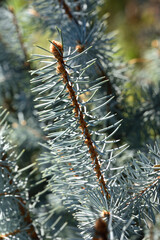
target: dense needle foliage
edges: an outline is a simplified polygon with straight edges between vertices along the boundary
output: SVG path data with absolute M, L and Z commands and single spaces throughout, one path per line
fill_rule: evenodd
M 126 75 L 126 67 L 119 56 L 115 33 L 106 33 L 106 16 L 99 17 L 104 1 L 86 0 L 33 0 L 21 9 L 22 15 L 4 1 L 0 2 L 0 103 L 2 107 L 0 115 L 0 155 L 0 239 L 23 239 L 29 240 L 70 239 L 103 240 L 144 239 L 146 226 L 152 229 L 160 209 L 160 149 L 158 145 L 159 129 L 159 91 L 158 84 L 139 85 L 129 81 L 127 75 L 143 79 L 147 74 L 130 69 Z M 49 33 L 49 41 L 45 40 L 45 44 L 38 46 L 37 52 L 29 60 L 29 40 L 25 41 L 21 25 L 26 29 L 27 24 L 33 24 L 38 34 L 40 27 L 45 36 Z M 158 68 L 158 61 L 151 57 L 150 73 L 152 77 Z M 146 143 L 152 143 L 148 151 L 144 147 Z M 16 151 L 20 153 L 24 149 L 24 153 L 17 157 Z M 159 232 L 155 228 L 156 236 L 160 236 Z M 3 109 L 7 109 L 10 113 L 7 115 Z M 145 151 L 137 154 L 137 149 Z M 158 142 L 153 144 L 155 138 Z M 122 117 L 124 121 L 121 127 Z M 155 54 L 153 50 L 150 55 Z

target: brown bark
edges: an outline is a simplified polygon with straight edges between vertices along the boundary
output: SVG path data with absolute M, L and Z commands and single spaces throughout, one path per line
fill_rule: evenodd
M 72 105 L 74 109 L 74 111 L 75 117 L 79 119 L 79 122 L 82 133 L 84 135 L 85 139 L 85 144 L 87 145 L 88 149 L 88 151 L 90 154 L 92 162 L 95 166 L 94 170 L 96 173 L 96 175 L 100 184 L 101 190 L 104 195 L 105 193 L 108 200 L 110 197 L 110 196 L 106 187 L 105 181 L 102 173 L 101 172 L 100 165 L 98 159 L 98 154 L 96 148 L 93 143 L 86 123 L 84 119 L 84 117 L 78 102 L 77 99 L 76 95 L 73 89 L 71 84 L 69 83 L 68 78 L 69 77 L 67 71 L 65 70 L 63 58 L 63 49 L 61 43 L 57 42 L 58 41 L 53 41 L 53 44 L 51 44 L 50 50 L 53 54 L 54 56 L 57 60 L 57 72 L 60 73 L 63 79 L 64 84 L 66 84 L 70 99 L 72 100 Z

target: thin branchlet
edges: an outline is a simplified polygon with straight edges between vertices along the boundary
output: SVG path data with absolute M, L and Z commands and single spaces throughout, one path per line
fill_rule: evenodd
M 101 172 L 100 165 L 98 159 L 98 154 L 96 148 L 93 143 L 91 137 L 90 133 L 89 131 L 85 120 L 79 104 L 77 100 L 77 97 L 72 87 L 72 84 L 68 81 L 69 77 L 69 76 L 65 68 L 65 64 L 63 58 L 63 49 L 62 44 L 56 41 L 53 41 L 53 44 L 51 44 L 50 50 L 53 54 L 57 61 L 57 72 L 62 76 L 64 84 L 66 84 L 67 90 L 69 94 L 69 96 L 72 101 L 72 105 L 74 109 L 74 111 L 75 117 L 79 119 L 79 123 L 83 136 L 84 134 L 85 140 L 85 144 L 86 144 L 88 148 L 88 152 L 90 153 L 91 159 L 93 164 L 95 165 L 94 170 L 99 181 L 102 193 L 106 195 L 107 199 L 111 198 L 106 187 L 105 181 L 102 173 Z
M 6 239 L 7 237 L 14 236 L 22 231 L 19 229 L 18 229 L 14 231 L 9 233 L 3 234 L 0 235 L 0 240 Z
M 64 0 L 58 0 L 58 1 L 60 5 L 61 6 L 62 6 L 65 11 L 65 12 L 68 16 L 70 20 L 73 20 L 78 26 L 78 21 L 77 20 L 72 13 L 71 10 Z
M 16 189 L 15 191 L 12 195 L 14 194 L 14 197 L 18 199 L 18 204 L 19 210 L 23 219 L 27 226 L 27 228 L 25 230 L 30 237 L 34 240 L 39 240 L 39 238 L 37 234 L 33 225 L 32 220 L 30 216 L 30 214 L 26 207 L 26 203 L 21 196 L 19 189 Z M 6 239 L 6 237 L 11 236 L 13 236 L 17 234 L 22 232 L 22 230 L 20 229 L 18 229 L 14 231 L 9 233 L 4 234 L 0 234 L 0 239 Z M 6 168 L 8 172 L 8 178 L 10 173 L 11 174 L 12 171 L 8 165 L 1 164 L 3 168 Z M 3 162 L 7 159 L 7 153 L 3 154 L 1 158 Z M 11 194 L 11 193 L 4 192 L 6 193 L 0 193 L 0 196 L 5 195 L 11 195 Z M 13 181 L 12 178 L 9 182 L 10 185 L 13 185 Z
M 138 193 L 131 199 L 134 200 L 140 197 L 144 194 L 146 193 L 146 191 L 153 187 L 157 184 L 160 179 L 160 176 L 159 176 L 155 179 L 157 180 L 155 180 L 150 184 Z
M 24 63 L 25 67 L 29 69 L 30 71 L 31 69 L 31 67 L 29 62 L 27 62 L 28 60 L 28 54 L 26 49 L 24 43 L 20 29 L 17 19 L 14 8 L 13 7 L 9 7 L 9 10 L 12 14 L 13 18 L 13 22 L 15 26 L 17 35 L 18 37 L 22 52 L 23 52 L 24 57 L 25 61 Z
M 101 66 L 97 63 L 98 71 L 99 69 L 100 75 L 101 73 L 103 77 L 104 75 L 107 80 L 108 80 L 106 84 L 107 88 L 106 87 L 107 91 L 107 95 L 112 95 L 113 93 L 113 88 L 109 78 Z M 64 0 L 58 0 L 60 5 L 62 5 L 65 11 L 65 12 L 69 18 L 69 19 L 74 20 L 74 21 L 77 25 L 78 27 L 79 25 L 77 19 L 75 18 L 71 11 L 71 10 Z M 76 49 L 79 53 L 83 52 L 85 48 L 85 45 L 83 44 L 78 40 L 77 42 Z M 77 5 L 77 10 L 79 11 L 81 10 L 80 5 Z M 107 109 L 108 113 L 110 111 L 110 107 L 107 103 L 108 111 Z M 115 93 L 114 94 L 115 96 Z

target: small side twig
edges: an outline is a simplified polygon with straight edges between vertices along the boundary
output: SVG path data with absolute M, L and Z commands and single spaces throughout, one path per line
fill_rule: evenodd
M 21 48 L 24 56 L 25 62 L 25 66 L 30 69 L 30 63 L 26 61 L 28 61 L 28 54 L 26 48 L 25 48 L 23 39 L 20 29 L 17 19 L 14 8 L 12 7 L 10 7 L 8 8 L 11 13 L 12 13 L 13 17 L 13 22 L 15 26 L 17 34 Z
M 17 234 L 23 232 L 21 231 L 26 231 L 29 236 L 34 240 L 40 240 L 36 232 L 31 219 L 29 211 L 26 208 L 26 203 L 21 196 L 19 189 L 16 189 L 15 194 L 15 197 L 19 199 L 18 204 L 19 210 L 23 219 L 27 226 L 28 227 L 24 230 L 18 229 L 12 232 L 4 234 L 0 234 L 0 239 L 6 239 L 6 237 L 13 236 Z M 9 175 L 12 171 L 10 167 L 6 164 L 0 164 L 0 167 L 6 168 L 8 172 L 8 178 L 9 176 Z M 7 158 L 7 154 L 5 153 L 3 154 L 2 154 L 1 158 L 4 163 Z M 12 178 L 9 182 L 10 185 L 12 185 L 14 184 Z M 5 195 L 7 195 L 7 193 L 1 193 L 0 196 Z M 14 194 L 14 193 L 9 193 L 9 195 L 10 195 Z
M 64 0 L 58 0 L 60 5 L 62 5 L 64 10 L 65 10 L 65 12 L 68 16 L 70 20 L 72 20 L 78 25 L 79 25 L 77 20 L 72 13 L 71 10 Z

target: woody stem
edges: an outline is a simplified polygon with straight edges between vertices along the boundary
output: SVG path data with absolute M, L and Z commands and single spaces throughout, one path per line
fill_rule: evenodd
M 34 240 L 39 240 L 39 238 L 36 232 L 35 231 L 34 227 L 32 223 L 32 219 L 31 219 L 29 211 L 26 208 L 26 203 L 20 195 L 20 192 L 18 188 L 16 191 L 16 194 L 18 196 L 14 196 L 19 199 L 18 204 L 19 209 L 24 221 L 27 225 L 28 226 L 26 230 L 25 230 L 30 237 Z M 21 229 L 18 229 L 13 232 L 5 234 L 1 234 L 0 237 L 0 239 L 6 239 L 6 237 L 16 235 L 16 234 L 21 232 Z M 10 174 L 11 172 L 11 170 L 9 166 L 7 165 L 1 164 L 0 167 L 6 168 L 7 169 Z M 4 163 L 7 157 L 7 154 L 3 154 L 1 158 L 3 162 L 4 160 Z M 13 181 L 11 180 L 9 181 L 10 185 L 13 185 Z M 4 194 L 0 194 L 0 195 L 4 195 L 8 193 L 2 193 Z M 8 176 L 9 178 L 9 173 Z
M 74 21 L 78 26 L 78 21 L 77 20 L 73 15 L 69 7 L 64 0 L 58 0 L 60 5 L 62 5 L 64 10 L 65 10 L 65 12 L 68 16 L 70 20 L 74 20 Z
M 94 170 L 99 181 L 102 193 L 106 195 L 107 199 L 111 198 L 106 187 L 105 181 L 102 173 L 101 172 L 100 165 L 98 159 L 98 154 L 96 148 L 93 143 L 91 138 L 91 134 L 90 134 L 85 120 L 79 104 L 74 90 L 73 89 L 71 84 L 68 79 L 69 79 L 69 76 L 64 66 L 65 66 L 63 59 L 63 54 L 61 50 L 61 54 L 57 54 L 58 50 L 56 53 L 56 51 L 52 54 L 55 54 L 55 58 L 58 60 L 58 64 L 57 69 L 58 71 L 61 75 L 63 79 L 63 83 L 66 84 L 67 89 L 69 93 L 69 95 L 72 101 L 72 105 L 74 109 L 75 115 L 75 117 L 79 119 L 79 122 L 82 133 L 84 135 L 85 139 L 85 144 L 86 144 L 88 148 L 88 152 L 90 153 L 91 159 L 93 164 L 95 165 Z

